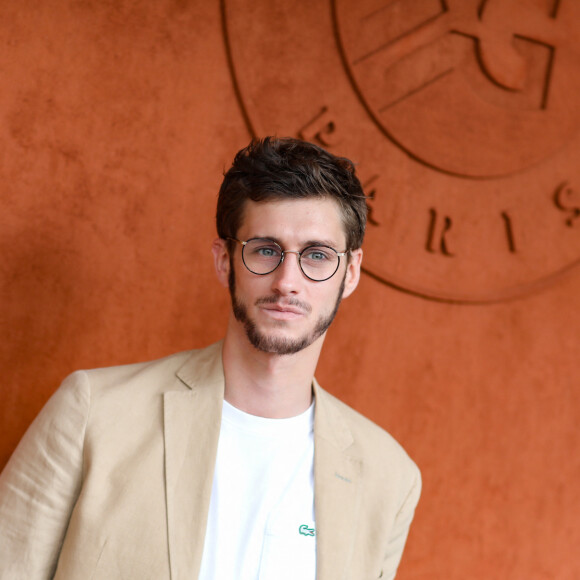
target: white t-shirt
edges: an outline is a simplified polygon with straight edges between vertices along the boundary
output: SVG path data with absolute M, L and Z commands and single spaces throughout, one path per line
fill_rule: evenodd
M 314 404 L 301 415 L 286 419 L 270 419 L 247 414 L 224 401 L 220 434 L 200 576 L 200 580 L 314 580 L 316 565 L 316 542 L 314 517 L 313 438 Z

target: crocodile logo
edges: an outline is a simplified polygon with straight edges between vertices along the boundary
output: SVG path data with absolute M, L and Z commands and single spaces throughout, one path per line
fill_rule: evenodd
M 307 524 L 303 524 L 299 526 L 299 533 L 300 535 L 309 536 L 315 536 L 315 529 L 313 528 L 309 528 Z

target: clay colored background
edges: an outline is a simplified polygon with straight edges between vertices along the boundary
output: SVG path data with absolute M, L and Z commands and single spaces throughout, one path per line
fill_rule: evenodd
M 580 430 L 580 399 L 577 368 L 580 320 L 580 245 L 578 145 L 578 4 L 569 0 L 461 2 L 251 2 L 247 0 L 51 0 L 41 3 L 0 1 L 0 170 L 2 174 L 0 232 L 0 323 L 4 340 L 0 355 L 0 466 L 4 464 L 34 416 L 66 375 L 74 370 L 144 360 L 207 344 L 222 337 L 229 299 L 214 277 L 210 251 L 216 195 L 224 168 L 254 132 L 302 135 L 356 160 L 369 192 L 375 190 L 367 253 L 369 269 L 331 328 L 316 376 L 326 388 L 390 431 L 423 469 L 424 490 L 398 577 L 402 580 L 575 580 L 580 577 Z M 374 61 L 380 33 L 393 43 L 388 63 Z M 472 49 L 481 46 L 494 83 L 482 77 Z M 462 98 L 476 94 L 486 106 L 475 115 Z M 449 70 L 449 84 L 425 83 Z M 546 94 L 546 70 L 550 71 L 550 101 Z M 389 104 L 376 101 L 388 93 Z

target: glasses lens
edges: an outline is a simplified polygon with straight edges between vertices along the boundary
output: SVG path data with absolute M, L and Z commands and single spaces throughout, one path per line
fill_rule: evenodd
M 302 270 L 307 277 L 316 281 L 323 281 L 333 276 L 337 270 L 339 265 L 339 257 L 334 249 L 324 246 L 310 246 L 302 251 L 300 259 L 300 263 Z
M 282 250 L 280 246 L 271 240 L 256 238 L 248 241 L 244 246 L 242 256 L 245 266 L 253 273 L 262 275 L 270 273 L 277 268 L 281 260 L 282 254 Z

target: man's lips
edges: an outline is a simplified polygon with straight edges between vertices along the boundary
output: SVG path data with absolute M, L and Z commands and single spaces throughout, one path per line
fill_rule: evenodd
M 275 305 L 264 305 L 260 307 L 265 314 L 269 317 L 276 320 L 285 321 L 295 320 L 304 316 L 304 312 L 300 309 L 295 307 L 286 307 Z
M 267 311 L 271 315 L 280 318 L 288 318 L 288 319 L 306 315 L 311 311 L 311 307 L 305 303 L 297 300 L 282 302 L 276 297 L 259 298 L 256 302 L 256 306 L 258 306 L 263 310 Z

